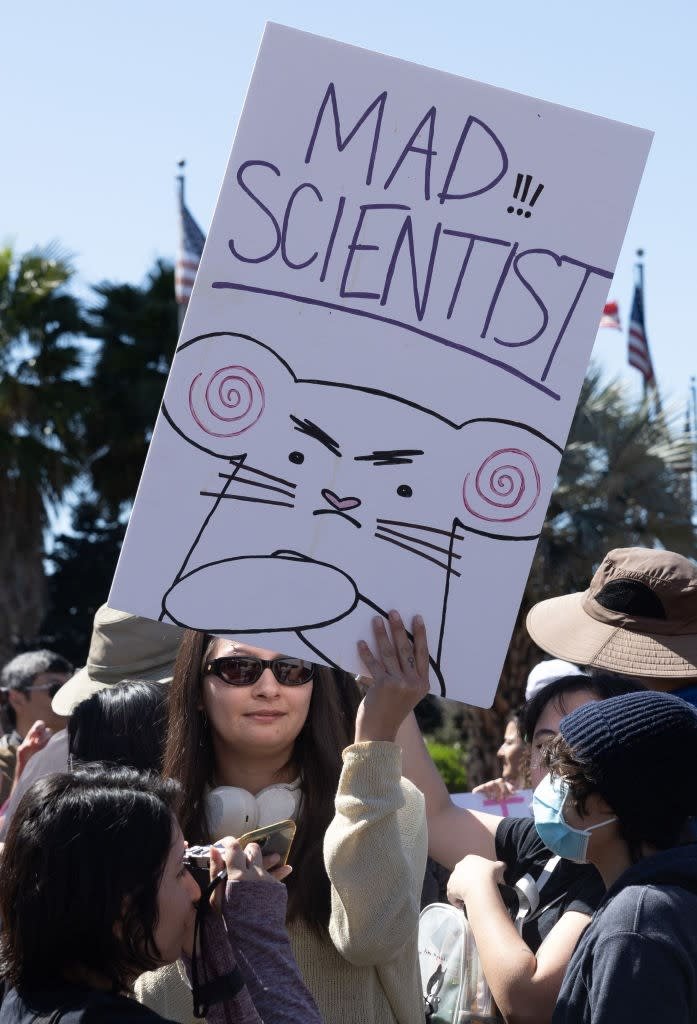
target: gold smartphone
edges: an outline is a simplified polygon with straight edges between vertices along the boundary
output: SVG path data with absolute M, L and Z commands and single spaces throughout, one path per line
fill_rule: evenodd
M 285 819 L 279 822 L 268 825 L 249 832 L 239 838 L 238 841 L 243 848 L 250 843 L 256 843 L 260 846 L 263 856 L 274 854 L 280 855 L 280 862 L 273 867 L 278 867 L 286 864 L 296 831 L 296 823 L 290 819 Z

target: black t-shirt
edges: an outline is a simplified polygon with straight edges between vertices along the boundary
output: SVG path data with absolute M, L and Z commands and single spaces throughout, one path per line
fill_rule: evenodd
M 19 993 L 16 989 L 11 989 L 5 997 L 0 1008 L 0 1024 L 34 1024 L 37 1017 L 41 1018 L 41 1024 L 83 1024 L 172 1024 L 166 1019 L 135 1000 L 122 995 L 67 984 L 57 988 Z
M 522 937 L 533 952 L 537 951 L 543 940 L 566 911 L 577 911 L 592 916 L 605 894 L 605 888 L 601 877 L 593 865 L 579 864 L 562 859 L 557 865 L 541 891 L 539 907 L 523 921 Z M 507 865 L 504 878 L 507 885 L 513 885 L 528 873 L 536 881 L 553 855 L 544 845 L 537 832 L 532 818 L 503 818 L 497 828 L 495 840 L 497 858 Z

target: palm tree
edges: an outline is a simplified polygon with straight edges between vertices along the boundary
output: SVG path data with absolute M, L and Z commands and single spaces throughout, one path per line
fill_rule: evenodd
M 694 558 L 696 541 L 688 486 L 682 467 L 691 460 L 690 443 L 676 436 L 677 417 L 652 414 L 649 402 L 631 403 L 618 383 L 603 383 L 598 368 L 591 368 L 584 382 L 544 526 L 510 644 L 492 712 L 467 708 L 464 714 L 464 728 L 468 743 L 468 772 L 471 786 L 497 775 L 495 754 L 508 712 L 522 703 L 526 676 L 543 654 L 529 638 L 524 623 L 530 606 L 543 598 L 585 589 L 593 572 L 608 550 L 617 547 L 661 545 Z
M 116 516 L 125 511 L 134 498 L 177 339 L 177 309 L 174 296 L 174 274 L 171 265 L 158 260 L 142 286 L 104 282 L 94 289 L 101 301 L 88 312 L 88 335 L 101 343 L 92 374 L 89 402 L 85 410 L 86 443 L 90 456 L 91 480 L 100 511 L 106 515 Z
M 73 271 L 69 260 L 55 244 L 20 255 L 8 245 L 0 250 L 0 537 L 0 658 L 10 657 L 17 648 L 32 642 L 44 613 L 45 587 L 43 564 L 44 536 L 51 508 L 55 509 L 80 468 L 82 384 L 79 379 L 80 351 L 71 339 L 82 331 L 79 303 L 67 290 Z

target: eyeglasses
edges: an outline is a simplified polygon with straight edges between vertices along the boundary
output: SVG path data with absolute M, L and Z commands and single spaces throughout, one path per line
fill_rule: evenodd
M 308 683 L 314 676 L 315 665 L 311 662 L 288 657 L 280 657 L 268 660 L 252 656 L 228 656 L 209 661 L 204 664 L 204 674 L 212 674 L 228 685 L 240 687 L 253 685 L 259 680 L 264 670 L 269 667 L 278 683 L 285 686 L 299 686 Z
M 42 692 L 47 691 L 52 699 L 64 684 L 60 682 L 51 683 L 31 686 L 20 692 Z
M 52 683 L 36 685 L 24 688 L 16 688 L 16 692 L 24 694 L 35 692 L 48 692 L 51 699 L 53 698 L 64 684 L 57 682 Z M 0 690 L 0 704 L 6 705 L 9 699 L 9 695 L 11 688 L 3 686 Z

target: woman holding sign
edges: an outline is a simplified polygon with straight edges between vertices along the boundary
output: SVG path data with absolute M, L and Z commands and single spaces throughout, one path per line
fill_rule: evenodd
M 394 740 L 401 721 L 428 690 L 428 654 L 423 623 L 415 620 L 413 650 L 397 612 L 390 614 L 393 643 L 382 626 L 376 628 L 376 655 L 364 644 L 362 651 L 375 682 L 362 702 L 353 676 L 295 658 L 195 631 L 186 631 L 179 653 L 172 688 L 164 773 L 179 780 L 186 794 L 181 826 L 191 843 L 207 843 L 223 834 L 239 835 L 253 827 L 291 817 L 298 825 L 289 861 L 294 870 L 288 881 L 288 931 L 296 960 L 327 1024 L 423 1024 L 417 955 L 419 899 L 426 860 L 426 833 L 422 794 L 401 776 L 401 750 Z M 170 975 L 166 982 L 154 975 L 141 987 L 140 998 L 155 1009 L 167 1002 L 169 1016 L 190 1021 L 191 995 Z M 273 991 L 251 992 L 262 1018 Z

